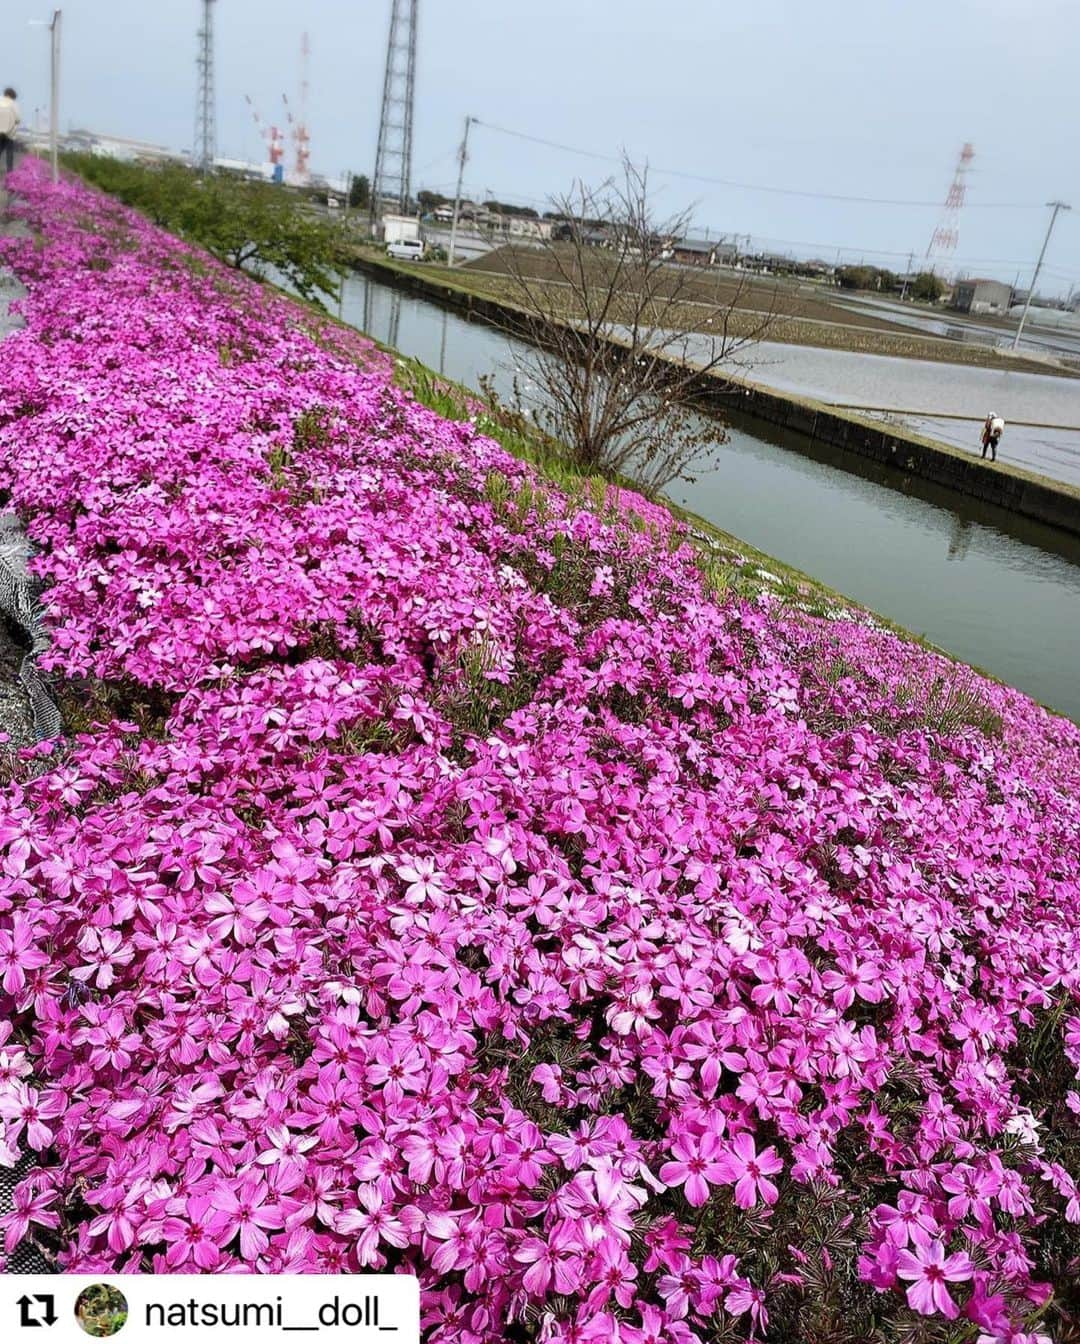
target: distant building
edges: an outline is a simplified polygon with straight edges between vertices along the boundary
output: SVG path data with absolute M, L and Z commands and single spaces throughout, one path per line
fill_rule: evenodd
M 742 267 L 747 270 L 765 274 L 777 273 L 781 274 L 789 272 L 795 264 L 792 258 L 775 254 L 758 253 L 753 255 L 747 254 L 742 257 Z
M 709 266 L 715 264 L 715 256 L 716 244 L 705 240 L 698 240 L 683 238 L 674 241 L 671 246 L 671 257 L 676 263 Z
M 518 237 L 545 240 L 552 238 L 552 221 L 524 216 L 510 215 L 503 215 L 493 212 L 487 212 L 479 222 L 486 230 L 507 238 Z
M 419 240 L 420 236 L 420 225 L 417 217 L 394 214 L 384 214 L 380 220 L 381 240 L 388 244 L 396 242 Z
M 144 161 L 181 160 L 187 157 L 162 146 L 125 137 L 105 135 L 84 129 L 73 129 L 60 137 L 62 147 L 69 150 L 129 161 L 139 160 Z M 26 141 L 42 145 L 48 143 L 48 131 L 38 131 L 25 135 Z
M 994 280 L 982 278 L 958 280 L 954 289 L 951 304 L 958 311 L 974 313 L 1007 313 L 1012 302 L 1013 292 L 1011 286 Z

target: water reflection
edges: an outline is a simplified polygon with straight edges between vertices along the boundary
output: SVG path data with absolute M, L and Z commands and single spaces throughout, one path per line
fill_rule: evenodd
M 956 513 L 953 519 L 950 533 L 948 549 L 948 559 L 953 560 L 962 560 L 967 556 L 970 546 L 973 525 L 971 521 Z

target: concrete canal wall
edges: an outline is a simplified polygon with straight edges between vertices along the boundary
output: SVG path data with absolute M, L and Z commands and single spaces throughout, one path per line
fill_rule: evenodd
M 696 398 L 702 408 L 720 414 L 731 408 L 881 464 L 1080 536 L 1080 490 L 1002 463 L 992 464 L 961 450 L 806 399 L 762 387 L 746 380 L 702 373 L 695 381 Z M 395 286 L 511 333 L 519 324 L 519 313 L 511 306 L 467 291 L 369 255 L 354 257 L 354 268 Z

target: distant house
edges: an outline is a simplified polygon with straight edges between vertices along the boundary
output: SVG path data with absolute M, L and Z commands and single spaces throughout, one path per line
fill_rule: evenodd
M 711 266 L 717 263 L 717 253 L 721 246 L 720 242 L 682 238 L 674 241 L 671 245 L 671 259 L 677 263 L 702 266 Z
M 553 241 L 570 241 L 578 237 L 585 245 L 595 247 L 608 247 L 612 240 L 611 234 L 605 229 L 582 226 L 578 221 L 566 220 L 543 220 L 544 224 L 551 227 L 547 236 Z
M 492 226 L 507 237 L 520 237 L 544 240 L 550 239 L 552 235 L 552 226 L 551 221 L 521 216 L 510 215 L 493 217 Z
M 973 313 L 1007 313 L 1012 302 L 1013 292 L 1011 286 L 994 280 L 982 278 L 958 280 L 955 286 L 950 306 L 959 311 Z

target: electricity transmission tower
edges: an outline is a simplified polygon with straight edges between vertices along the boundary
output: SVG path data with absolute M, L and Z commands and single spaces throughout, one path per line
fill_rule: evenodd
M 214 70 L 213 13 L 214 0 L 203 0 L 203 23 L 198 32 L 198 51 L 196 61 L 198 75 L 193 162 L 202 173 L 212 168 L 216 155 L 216 138 Z
M 950 189 L 941 215 L 930 241 L 926 254 L 926 260 L 936 259 L 939 254 L 955 252 L 959 237 L 959 220 L 966 193 L 966 177 L 974 156 L 974 147 L 969 143 L 965 143 L 961 150 Z
M 403 214 L 407 211 L 411 193 L 411 166 L 418 0 L 391 0 L 391 13 L 376 160 L 371 191 L 370 221 L 373 228 L 383 208 L 389 204 Z

